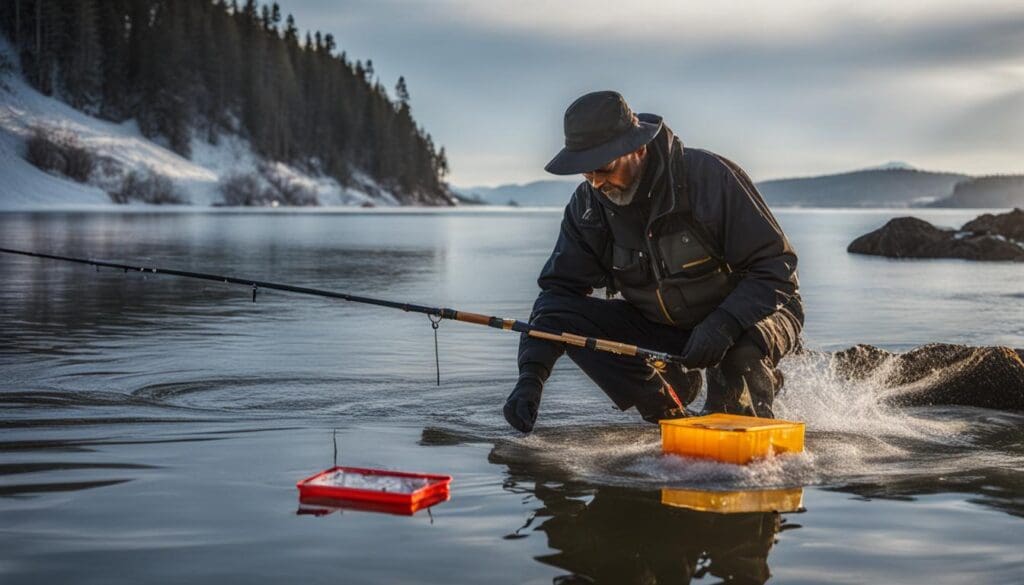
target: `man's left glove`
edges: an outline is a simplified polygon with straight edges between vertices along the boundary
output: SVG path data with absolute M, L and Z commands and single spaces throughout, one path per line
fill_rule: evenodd
M 742 327 L 729 313 L 722 309 L 716 309 L 692 330 L 682 355 L 684 365 L 690 368 L 708 368 L 719 364 L 742 332 Z
M 527 433 L 532 431 L 537 417 L 543 389 L 543 383 L 540 377 L 531 373 L 522 373 L 513 391 L 508 397 L 503 409 L 504 417 L 511 426 L 522 432 Z

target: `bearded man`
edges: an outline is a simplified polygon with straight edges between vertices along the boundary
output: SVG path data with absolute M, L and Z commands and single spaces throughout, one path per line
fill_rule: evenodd
M 519 378 L 503 409 L 506 420 L 516 429 L 529 433 L 535 425 L 544 385 L 556 361 L 565 353 L 623 410 L 633 407 L 649 422 L 688 415 L 687 405 L 697 397 L 702 383 L 700 370 L 707 371 L 707 397 L 703 411 L 773 417 L 772 403 L 784 379 L 776 367 L 783 356 L 799 348 L 804 316 L 798 286 L 796 253 L 751 180 L 739 166 L 714 152 L 684 146 L 657 114 L 634 114 L 621 95 L 610 90 L 585 94 L 570 105 L 564 116 L 565 146 L 544 168 L 555 175 L 583 174 L 584 180 L 576 189 L 565 210 L 557 242 L 537 281 L 541 289 L 530 318 L 532 324 L 585 336 L 610 339 L 683 356 L 685 368 L 673 365 L 661 372 L 634 358 L 604 354 L 523 335 L 518 352 Z M 592 291 L 604 288 L 607 299 L 591 296 Z

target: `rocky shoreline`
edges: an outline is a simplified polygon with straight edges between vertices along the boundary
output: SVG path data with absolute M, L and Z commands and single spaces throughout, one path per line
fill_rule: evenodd
M 878 377 L 888 391 L 882 398 L 886 403 L 905 406 L 959 405 L 1004 410 L 1024 411 L 1024 350 L 998 346 L 982 347 L 935 343 L 925 345 L 903 353 L 894 353 L 869 345 L 860 344 L 832 354 L 836 370 L 840 376 L 852 381 Z
M 964 224 L 959 230 L 937 227 L 926 221 L 913 217 L 894 218 L 880 228 L 856 238 L 846 249 L 850 253 L 881 256 L 893 258 L 948 258 L 987 261 L 1003 261 L 1024 262 L 1024 210 L 1018 208 L 1003 214 L 984 214 Z

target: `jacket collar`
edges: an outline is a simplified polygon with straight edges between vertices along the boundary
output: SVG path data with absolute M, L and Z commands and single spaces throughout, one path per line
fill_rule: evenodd
M 683 146 L 681 142 L 667 125 L 663 124 L 662 129 L 650 143 L 648 147 L 653 149 L 663 167 L 663 175 L 655 185 L 655 189 L 652 193 L 652 207 L 649 225 L 661 217 L 675 211 L 678 204 L 677 186 L 682 184 L 683 178 L 676 173 L 682 169 L 681 158 L 683 154 Z M 639 114 L 638 118 L 643 121 L 660 121 L 662 117 L 651 114 Z

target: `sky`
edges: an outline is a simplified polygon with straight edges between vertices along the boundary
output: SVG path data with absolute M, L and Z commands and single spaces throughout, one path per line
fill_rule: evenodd
M 901 161 L 923 169 L 985 174 L 1024 173 L 1024 1 L 905 0 L 717 2 L 563 0 L 281 0 L 282 11 L 294 14 L 299 28 L 331 32 L 350 59 L 371 60 L 382 83 L 391 90 L 401 74 L 408 82 L 414 118 L 447 150 L 451 168 L 450 182 L 457 186 L 497 185 L 553 178 L 542 167 L 563 146 L 562 117 L 567 104 L 588 91 L 611 89 L 621 92 L 634 110 L 660 114 L 686 145 L 709 149 L 735 160 L 757 180 L 831 173 Z

